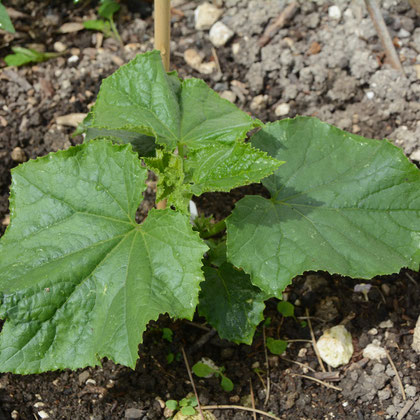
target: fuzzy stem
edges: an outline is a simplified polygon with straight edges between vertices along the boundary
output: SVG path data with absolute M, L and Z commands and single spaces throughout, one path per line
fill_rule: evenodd
M 207 239 L 211 237 L 215 236 L 219 233 L 226 229 L 226 225 L 225 220 L 222 220 L 212 226 L 208 231 L 200 233 L 200 237 L 203 239 Z

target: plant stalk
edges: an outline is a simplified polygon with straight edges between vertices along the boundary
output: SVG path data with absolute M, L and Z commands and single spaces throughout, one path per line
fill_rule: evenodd
M 222 220 L 212 226 L 208 231 L 200 233 L 200 237 L 203 239 L 207 239 L 217 235 L 219 233 L 226 229 L 226 225 L 225 220 Z

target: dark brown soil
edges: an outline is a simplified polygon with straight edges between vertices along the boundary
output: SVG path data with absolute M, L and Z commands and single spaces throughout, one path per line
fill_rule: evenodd
M 309 341 L 291 341 L 284 357 L 270 356 L 267 370 L 262 325 L 258 329 L 252 346 L 235 345 L 212 335 L 199 349 L 194 346 L 209 330 L 198 317 L 194 322 L 172 321 L 164 316 L 150 326 L 139 349 L 140 358 L 134 371 L 105 360 L 102 367 L 24 376 L 5 374 L 0 375 L 0 419 L 41 419 L 44 412 L 51 419 L 130 419 L 130 408 L 138 408 L 137 414 L 131 411 L 131 418 L 160 419 L 170 416 L 164 409 L 164 400 L 184 398 L 192 389 L 181 353 L 182 346 L 186 351 L 191 365 L 206 356 L 224 368 L 235 386 L 231 393 L 223 392 L 216 378 L 194 379 L 202 405 L 230 404 L 249 406 L 251 386 L 256 407 L 284 419 L 351 419 L 420 418 L 420 391 L 419 356 L 411 347 L 413 329 L 420 312 L 420 274 L 403 270 L 399 274 L 373 279 L 368 301 L 353 289 L 361 280 L 331 276 L 326 273 L 308 273 L 296 279 L 286 292 L 290 301 L 295 304 L 298 320 L 282 319 L 276 309 L 276 301 L 268 301 L 265 316 L 272 321 L 264 330 L 268 337 L 296 340 L 310 340 L 309 328 L 300 324 L 308 308 L 316 338 L 326 329 L 347 319 L 346 327 L 352 335 L 355 352 L 349 364 L 338 369 L 336 381 L 328 382 L 341 390 L 332 389 L 300 375 L 319 376 L 322 371 Z M 413 69 L 419 51 L 414 42 L 419 19 L 408 6 L 384 4 L 384 14 L 394 36 L 399 36 L 408 83 L 394 84 L 397 76 L 384 62 L 380 45 L 361 6 L 344 1 L 341 10 L 363 11 L 359 20 L 362 44 L 354 47 L 378 64 L 367 70 L 369 63 L 344 55 L 343 62 L 330 59 L 343 51 L 331 51 L 324 31 L 329 30 L 338 46 L 345 41 L 350 17 L 331 24 L 327 10 L 334 2 L 301 2 L 300 10 L 290 24 L 272 39 L 273 53 L 266 57 L 256 43 L 268 21 L 282 10 L 280 3 L 265 15 L 256 13 L 241 30 L 239 20 L 248 3 L 241 0 L 225 0 L 225 18 L 236 30 L 235 38 L 216 52 L 223 74 L 201 75 L 187 66 L 183 58 L 184 49 L 195 48 L 205 56 L 205 61 L 216 59 L 207 32 L 194 30 L 193 12 L 198 2 L 174 2 L 172 67 L 183 77 L 190 75 L 203 78 L 217 91 L 234 91 L 237 105 L 266 121 L 277 119 L 274 109 L 283 102 L 290 105 L 289 117 L 298 114 L 315 115 L 350 131 L 374 138 L 390 137 L 410 155 L 418 151 L 419 84 Z M 24 15 L 13 18 L 17 31 L 15 37 L 0 32 L 0 58 L 11 52 L 11 46 L 37 44 L 52 52 L 57 41 L 66 44 L 67 52 L 61 57 L 37 65 L 1 70 L 0 78 L 0 234 L 7 226 L 10 170 L 20 162 L 12 160 L 12 151 L 19 146 L 28 160 L 79 143 L 82 139 L 69 137 L 74 128 L 57 124 L 57 116 L 86 112 L 95 99 L 101 81 L 136 54 L 152 48 L 152 21 L 149 4 L 142 2 L 139 10 L 124 4 L 118 23 L 125 47 L 121 48 L 113 39 L 106 39 L 98 50 L 98 37 L 89 31 L 61 34 L 57 30 L 63 23 L 80 21 L 94 12 L 94 6 L 83 7 L 56 1 L 28 2 L 17 0 L 3 2 Z M 245 194 L 267 194 L 261 186 L 251 186 L 226 194 L 206 194 L 196 200 L 200 211 L 219 219 L 227 216 L 237 200 Z M 405 401 L 389 360 L 363 359 L 362 350 L 374 340 L 387 349 L 405 389 Z M 236 409 L 212 411 L 217 419 L 254 419 L 252 413 Z M 173 343 L 161 338 L 164 326 L 174 331 Z M 392 93 L 383 94 L 374 87 L 381 82 L 389 84 Z M 257 72 L 250 71 L 259 63 L 265 68 L 260 86 Z M 310 56 L 314 41 L 322 45 L 321 53 Z M 233 43 L 241 45 L 239 56 L 232 53 Z M 367 100 L 365 92 L 374 92 L 375 100 Z M 271 391 L 265 405 L 268 377 Z M 167 357 L 171 352 L 176 359 L 168 365 Z M 283 54 L 290 43 L 293 55 Z M 273 57 L 283 63 L 280 67 L 271 62 Z M 263 95 L 262 104 L 254 98 Z M 388 327 L 380 323 L 389 320 Z

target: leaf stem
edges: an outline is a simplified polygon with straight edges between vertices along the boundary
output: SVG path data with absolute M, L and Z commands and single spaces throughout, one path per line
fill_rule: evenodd
M 109 20 L 111 29 L 115 37 L 120 44 L 122 47 L 123 45 L 123 43 L 120 36 L 118 31 L 116 27 L 113 19 L 112 18 Z
M 226 224 L 224 219 L 213 225 L 210 229 L 205 232 L 200 233 L 200 237 L 203 239 L 207 239 L 216 235 L 226 229 Z

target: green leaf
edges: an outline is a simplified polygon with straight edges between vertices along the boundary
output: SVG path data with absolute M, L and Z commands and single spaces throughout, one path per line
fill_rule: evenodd
M 185 416 L 192 416 L 196 414 L 196 412 L 194 408 L 190 406 L 185 406 L 180 409 L 181 413 Z
M 103 0 L 98 10 L 99 15 L 102 17 L 110 20 L 113 19 L 113 15 L 120 9 L 120 5 L 116 2 L 113 0 Z
M 209 323 L 218 331 L 220 337 L 237 343 L 242 343 L 251 344 L 254 333 L 257 326 L 263 319 L 263 313 L 265 306 L 264 302 L 268 297 L 259 289 L 251 284 L 249 276 L 243 272 L 236 269 L 229 263 L 224 263 L 218 269 L 210 267 L 204 267 L 205 282 L 201 284 L 201 288 L 199 310 L 200 315 L 205 317 Z
M 163 328 L 162 331 L 162 338 L 168 341 L 168 342 L 172 342 L 173 340 L 173 331 L 169 328 Z
M 72 135 L 72 137 L 85 133 L 84 142 L 99 138 L 104 138 L 110 140 L 115 143 L 122 144 L 126 144 L 131 143 L 133 150 L 143 157 L 150 157 L 155 156 L 155 150 L 156 146 L 155 139 L 152 137 L 136 133 L 123 130 L 113 130 L 99 129 L 91 126 L 93 117 L 92 113 L 90 111 L 82 123 L 80 123 L 75 131 Z
M 285 301 L 280 301 L 277 306 L 277 308 L 278 312 L 282 314 L 285 317 L 294 317 L 294 305 L 289 302 Z
M 98 31 L 103 32 L 103 33 L 106 37 L 110 37 L 112 33 L 111 31 L 111 27 L 110 22 L 99 19 L 97 20 L 87 20 L 83 22 L 83 27 L 84 25 L 85 29 Z
M 175 355 L 172 353 L 168 353 L 166 357 L 166 361 L 168 365 L 172 363 L 175 359 Z
M 192 366 L 192 370 L 195 375 L 199 377 L 204 378 L 210 376 L 216 372 L 218 372 L 217 371 L 206 364 L 201 362 L 198 362 Z
M 221 377 L 221 386 L 223 390 L 227 392 L 231 392 L 233 390 L 234 386 L 233 382 L 227 377 L 223 375 Z
M 7 55 L 4 59 L 8 66 L 14 66 L 18 67 L 30 63 L 42 62 L 60 55 L 59 53 L 51 53 L 47 52 L 43 53 L 37 51 L 33 49 L 29 49 L 21 47 L 12 47 L 13 54 Z
M 186 180 L 193 194 L 198 196 L 205 192 L 214 191 L 223 191 L 227 192 L 236 187 L 250 184 L 259 181 L 267 176 L 272 174 L 283 162 L 268 157 L 266 153 L 254 148 L 249 144 L 237 142 L 234 144 L 213 144 L 190 152 L 185 163 Z
M 248 131 L 260 124 L 228 101 L 221 98 L 202 81 L 197 79 L 188 79 L 181 83 L 175 74 L 168 74 L 164 71 L 159 52 L 153 51 L 138 56 L 102 82 L 97 101 L 92 110 L 93 116 L 93 127 L 111 130 L 125 130 L 155 137 L 158 144 L 164 145 L 173 151 L 179 143 L 195 150 L 205 144 L 211 144 L 215 142 L 232 142 L 238 139 L 243 139 Z
M 248 196 L 238 202 L 234 211 L 227 221 L 227 238 L 228 260 L 250 274 L 252 282 L 266 292 L 280 297 L 282 291 L 292 278 L 308 270 L 322 270 L 360 278 L 370 278 L 376 275 L 395 273 L 403 266 L 418 270 L 420 259 L 420 172 L 403 154 L 401 150 L 386 141 L 371 140 L 339 130 L 314 118 L 300 117 L 267 125 L 252 138 L 252 144 L 276 158 L 284 159 L 287 163 L 279 168 L 276 173 L 262 181 L 273 197 L 269 200 L 256 196 Z
M 167 400 L 165 403 L 166 407 L 171 410 L 175 411 L 178 407 L 178 402 L 175 400 Z
M 192 229 L 188 218 L 169 209 L 160 211 L 152 210 L 142 225 L 135 224 L 135 215 L 144 190 L 147 172 L 129 146 L 114 145 L 106 141 L 94 141 L 23 164 L 13 170 L 11 193 L 11 223 L 0 243 L 0 317 L 6 320 L 0 335 L 0 370 L 26 374 L 66 368 L 74 369 L 98 364 L 104 356 L 134 369 L 138 355 L 138 345 L 148 322 L 166 312 L 173 317 L 192 318 L 198 301 L 199 284 L 202 280 L 201 259 L 207 248 Z
M 266 341 L 266 344 L 268 349 L 271 353 L 276 355 L 280 355 L 284 353 L 286 349 L 288 344 L 287 341 L 276 339 L 274 339 L 270 337 L 268 337 Z
M 0 2 L 0 29 L 2 29 L 6 31 L 11 33 L 15 33 L 15 30 L 6 9 L 4 5 Z

